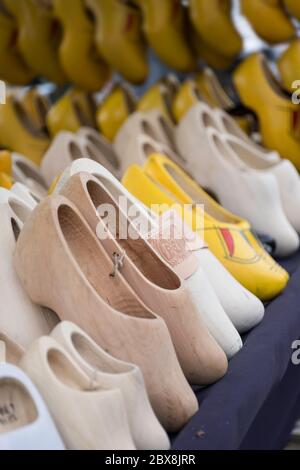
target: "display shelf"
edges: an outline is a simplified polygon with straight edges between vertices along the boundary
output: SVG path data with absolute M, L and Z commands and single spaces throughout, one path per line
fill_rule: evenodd
M 287 443 L 295 422 L 300 417 L 300 367 L 292 364 L 292 343 L 300 337 L 300 252 L 298 254 L 282 263 L 291 275 L 291 279 L 284 293 L 272 302 L 267 305 L 265 317 L 261 324 L 244 337 L 244 347 L 230 362 L 227 375 L 215 385 L 196 391 L 200 407 L 198 412 L 179 434 L 172 438 L 174 450 L 205 450 L 254 449 L 282 449 Z

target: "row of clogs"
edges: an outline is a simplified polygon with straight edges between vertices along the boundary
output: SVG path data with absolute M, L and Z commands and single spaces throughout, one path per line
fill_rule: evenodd
M 279 166 L 280 158 L 277 153 L 269 153 L 268 162 L 258 162 L 261 154 L 267 158 L 267 152 L 261 147 L 249 148 L 251 141 L 227 114 L 220 111 L 213 116 L 207 105 L 199 103 L 198 108 L 194 107 L 199 112 L 199 127 L 201 115 L 207 121 L 200 136 L 200 128 L 196 130 L 193 126 L 188 137 L 184 136 L 180 142 L 176 142 L 174 127 L 159 111 L 132 114 L 118 132 L 113 146 L 102 136 L 92 129 L 81 128 L 77 134 L 59 133 L 43 157 L 41 168 L 44 179 L 49 187 L 52 182 L 74 159 L 86 156 L 108 168 L 117 178 L 121 177 L 129 166 L 134 163 L 143 164 L 151 153 L 160 153 L 171 158 L 174 162 L 184 167 L 197 178 L 197 174 L 201 174 L 201 164 L 207 169 L 208 165 L 196 158 L 194 149 L 206 142 L 204 136 L 209 135 L 208 150 L 214 143 L 214 139 L 218 140 L 217 131 L 225 132 L 227 141 L 222 144 L 234 154 L 233 158 L 240 160 L 236 168 L 221 167 L 225 156 L 220 152 L 220 165 L 216 164 L 218 171 L 213 171 L 214 183 L 208 180 L 208 172 L 203 171 L 198 181 L 219 197 L 223 205 L 250 221 L 254 229 L 261 235 L 269 234 L 276 241 L 275 253 L 280 256 L 285 256 L 295 251 L 298 247 L 298 237 L 295 230 L 299 232 L 299 225 L 295 208 L 298 195 L 298 180 L 295 170 L 286 162 Z M 252 209 L 248 201 L 251 196 L 251 184 L 250 179 L 243 189 L 241 182 L 245 178 L 254 178 L 253 184 L 260 188 L 260 199 L 266 212 L 280 214 L 273 226 L 266 226 L 264 217 L 260 217 L 260 213 Z M 234 199 L 228 200 L 224 187 L 222 196 L 218 194 L 219 180 L 225 170 L 231 172 L 231 180 L 235 178 L 240 185 L 240 191 L 245 193 L 238 206 Z M 274 189 L 278 197 L 272 206 L 269 200 L 265 200 L 265 190 L 269 194 L 276 182 L 273 175 L 268 184 L 262 175 L 267 172 L 276 174 L 281 191 Z M 261 170 L 261 175 L 241 175 L 242 170 L 241 166 L 252 161 L 253 167 L 258 166 L 257 170 Z M 249 286 L 243 276 L 233 271 L 234 275 L 253 292 L 258 293 L 256 284 Z M 180 133 L 180 129 L 188 129 L 190 124 L 183 124 L 190 121 L 184 117 L 179 124 L 177 137 Z M 272 297 L 274 292 L 258 295 L 263 298 Z M 293 183 L 293 196 L 289 195 L 287 189 Z M 152 142 L 151 138 L 164 144 L 163 148 Z M 222 257 L 222 250 L 214 248 L 217 255 Z M 280 208 L 281 199 L 285 209 Z M 217 152 L 216 145 L 211 152 Z M 199 145 L 195 140 L 198 135 Z M 248 186 L 248 193 L 244 190 Z
M 1 58 L 0 77 L 12 84 L 22 85 L 30 83 L 35 77 L 44 77 L 58 84 L 73 82 L 76 86 L 89 91 L 99 91 L 111 75 L 111 70 L 115 70 L 132 83 L 143 83 L 149 72 L 146 42 L 169 67 L 185 72 L 197 69 L 197 54 L 202 52 L 211 65 L 218 64 L 221 68 L 228 67 L 241 50 L 242 41 L 232 22 L 231 13 L 231 0 L 227 0 L 220 6 L 218 0 L 212 2 L 208 10 L 206 1 L 192 1 L 188 9 L 189 16 L 179 0 L 165 0 L 158 11 L 155 0 L 136 0 L 130 4 L 117 0 L 54 0 L 38 2 L 34 0 L 2 0 L 0 15 L 0 44 Z M 218 35 L 213 34 L 211 24 L 215 24 Z M 189 39 L 187 34 L 188 29 L 194 29 Z M 17 30 L 17 40 L 13 39 Z M 186 23 L 190 17 L 190 24 Z
M 7 336 L 27 347 L 35 337 L 48 333 L 50 326 L 30 303 L 25 294 L 36 304 L 46 306 L 57 313 L 61 319 L 73 320 L 86 330 L 105 349 L 120 359 L 128 360 L 140 366 L 143 373 L 152 405 L 161 422 L 170 430 L 178 430 L 197 409 L 197 404 L 180 368 L 191 383 L 208 384 L 223 376 L 227 367 L 226 354 L 229 359 L 239 350 L 242 344 L 238 333 L 198 263 L 186 250 L 185 243 L 163 246 L 163 238 L 157 237 L 148 243 L 136 227 L 134 237 L 124 241 L 119 236 L 122 227 L 118 227 L 116 237 L 96 238 L 103 223 L 96 210 L 102 204 L 115 205 L 121 223 L 129 226 L 130 222 L 121 212 L 117 202 L 106 188 L 111 186 L 102 183 L 91 174 L 107 177 L 113 188 L 123 187 L 107 170 L 91 160 L 77 160 L 67 171 L 72 177 L 63 176 L 56 189 L 60 194 L 45 199 L 34 210 L 13 191 L 1 191 L 1 219 L 7 238 L 2 245 L 7 245 L 10 237 L 11 249 L 6 251 L 6 266 L 2 266 L 5 272 L 11 272 L 7 297 L 15 302 L 12 314 L 1 327 Z M 220 285 L 228 284 L 239 299 L 240 308 L 227 297 L 233 320 L 241 330 L 247 330 L 259 322 L 263 315 L 263 305 L 240 286 L 215 262 L 211 267 L 220 273 Z M 176 272 L 182 272 L 183 267 L 188 277 L 195 276 L 189 288 Z M 40 270 L 42 249 L 46 270 L 42 279 Z M 13 270 L 13 251 L 16 269 L 21 281 L 20 285 Z M 23 309 L 24 294 L 28 305 L 27 318 Z M 27 325 L 26 330 L 18 320 L 20 314 Z M 148 216 L 148 223 L 155 227 L 155 218 Z M 165 252 L 168 260 L 167 265 L 160 254 Z M 207 249 L 197 242 L 197 251 Z M 82 165 L 86 170 L 90 168 L 90 174 L 79 170 Z
M 150 449 L 165 450 L 169 448 L 169 438 L 156 417 L 150 404 L 143 377 L 139 368 L 133 364 L 118 360 L 106 352 L 76 325 L 69 322 L 60 322 L 49 334 L 39 337 L 25 349 L 20 346 L 6 335 L 0 333 L 1 356 L 0 385 L 1 410 L 0 433 L 0 450 L 95 450 L 143 450 Z

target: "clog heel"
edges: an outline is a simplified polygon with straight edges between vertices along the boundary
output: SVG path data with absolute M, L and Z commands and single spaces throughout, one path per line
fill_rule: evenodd
M 87 5 L 94 15 L 96 20 L 96 34 L 95 38 L 97 47 L 99 53 L 113 69 L 120 73 L 128 81 L 136 84 L 143 83 L 147 77 L 148 73 L 148 65 L 145 45 L 142 34 L 141 22 L 142 22 L 141 16 L 138 10 L 128 5 L 117 0 L 87 0 Z
M 41 202 L 33 212 L 20 234 L 15 252 L 15 267 L 20 278 L 32 301 L 41 305 L 45 305 L 55 311 L 62 320 L 73 321 L 85 330 L 102 347 L 109 353 L 119 359 L 134 363 L 140 367 L 144 377 L 151 403 L 160 421 L 167 430 L 179 430 L 198 409 L 197 401 L 182 372 L 167 328 L 163 320 L 147 309 L 127 283 L 119 271 L 113 278 L 116 266 L 75 206 L 65 198 L 60 196 L 52 196 Z
M 84 373 L 89 376 L 91 381 L 105 389 L 119 389 L 122 395 L 131 432 L 135 444 L 138 450 L 156 449 L 161 450 L 163 449 L 168 450 L 170 446 L 169 440 L 166 433 L 155 416 L 148 398 L 143 377 L 138 367 L 134 365 L 116 359 L 108 354 L 101 348 L 82 330 L 74 324 L 70 322 L 62 322 L 51 332 L 51 337 L 57 341 L 71 356 Z
M 244 104 L 255 112 L 259 121 L 260 130 L 262 137 L 262 142 L 267 148 L 278 151 L 281 156 L 290 160 L 300 171 L 300 163 L 299 118 L 299 106 L 293 103 L 290 97 L 283 93 L 267 65 L 266 60 L 262 54 L 253 54 L 245 59 L 234 72 L 234 82 L 241 99 Z M 256 87 L 251 86 L 255 81 Z
M 84 4 L 81 0 L 53 0 L 53 11 L 56 18 L 60 21 L 63 31 L 63 37 L 58 49 L 60 61 L 64 71 L 69 79 L 78 87 L 88 91 L 95 92 L 101 90 L 103 86 L 110 77 L 110 72 L 109 68 L 103 60 L 96 54 L 94 42 L 94 31 L 93 24 L 86 12 Z
M 184 11 L 179 0 L 164 0 L 158 9 L 155 1 L 151 0 L 135 0 L 135 3 L 141 8 L 143 16 L 143 29 L 148 43 L 154 50 L 161 60 L 170 67 L 178 71 L 187 72 L 196 69 L 196 61 L 190 48 L 185 36 Z
M 242 12 L 247 18 L 258 35 L 267 42 L 274 44 L 288 41 L 295 36 L 295 29 L 291 20 L 291 19 L 286 12 L 280 0 L 253 0 L 249 2 L 248 0 L 241 0 L 241 4 Z
M 17 45 L 26 63 L 36 74 L 56 83 L 61 84 L 65 83 L 67 79 L 59 62 L 58 55 L 58 47 L 60 40 L 60 31 L 56 22 L 53 16 L 51 8 L 46 8 L 42 2 L 37 2 L 33 0 L 4 0 L 6 6 L 17 22 L 18 30 Z
M 204 0 L 191 0 L 189 6 L 189 10 L 191 21 L 201 38 L 211 47 L 223 56 L 233 58 L 238 55 L 242 48 L 242 40 L 231 19 L 231 0 L 212 0 L 208 3 Z

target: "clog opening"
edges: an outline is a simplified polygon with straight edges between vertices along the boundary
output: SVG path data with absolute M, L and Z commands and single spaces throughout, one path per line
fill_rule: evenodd
M 91 230 L 75 211 L 70 206 L 63 204 L 58 208 L 58 219 L 62 234 L 83 278 L 81 282 L 89 284 L 102 299 L 107 304 L 116 310 L 133 317 L 152 319 L 155 318 L 150 311 L 145 308 L 125 283 L 121 274 L 111 277 L 114 270 L 114 266 L 113 262 L 106 253 L 99 241 Z

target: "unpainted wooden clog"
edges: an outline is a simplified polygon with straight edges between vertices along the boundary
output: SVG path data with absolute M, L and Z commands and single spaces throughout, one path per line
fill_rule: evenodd
M 128 422 L 123 398 L 120 391 L 116 388 L 105 389 L 100 386 L 85 373 L 80 368 L 69 353 L 56 341 L 52 338 L 44 336 L 38 339 L 27 349 L 20 363 L 20 367 L 26 372 L 43 396 L 58 429 L 68 450 L 135 450 Z
M 116 359 L 107 353 L 100 347 L 81 329 L 71 322 L 62 322 L 51 332 L 51 337 L 57 341 L 72 357 L 85 374 L 89 376 L 90 380 L 101 387 L 107 389 L 119 389 L 123 397 L 130 429 L 135 444 L 138 450 L 156 449 L 161 450 L 168 450 L 170 446 L 169 440 L 166 433 L 163 429 L 156 417 L 150 404 L 142 374 L 137 366 Z

